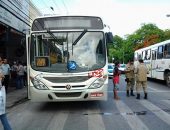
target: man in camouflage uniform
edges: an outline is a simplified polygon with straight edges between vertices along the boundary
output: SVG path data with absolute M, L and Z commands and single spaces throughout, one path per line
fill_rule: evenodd
M 134 88 L 135 79 L 135 75 L 134 72 L 135 68 L 133 64 L 133 60 L 130 60 L 127 65 L 126 68 L 125 73 L 127 85 L 126 89 L 127 93 L 126 94 L 129 98 L 129 92 L 132 92 L 130 94 L 131 96 L 135 96 L 133 92 Z
M 136 99 L 140 99 L 140 91 L 141 87 L 143 87 L 144 95 L 144 99 L 147 99 L 147 90 L 146 92 L 147 86 L 147 75 L 149 72 L 142 59 L 139 60 L 139 65 L 138 65 L 136 70 L 135 68 L 136 80 L 137 81 L 136 86 L 137 95 Z

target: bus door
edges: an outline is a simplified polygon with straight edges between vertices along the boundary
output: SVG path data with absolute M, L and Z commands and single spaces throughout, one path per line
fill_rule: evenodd
M 30 98 L 30 90 L 29 92 L 30 88 L 30 84 L 29 79 L 30 81 L 29 77 L 30 79 L 29 75 L 29 71 L 28 67 L 29 61 L 29 57 L 30 53 L 29 55 L 30 51 L 30 35 L 26 35 L 26 52 L 27 56 L 26 54 L 27 58 L 27 87 L 28 85 L 27 90 L 27 96 L 29 100 Z
M 156 76 L 156 66 L 157 68 L 156 63 L 156 58 L 157 50 L 155 48 L 153 51 L 152 49 L 152 53 L 151 66 L 150 70 L 151 72 L 151 78 L 155 78 Z

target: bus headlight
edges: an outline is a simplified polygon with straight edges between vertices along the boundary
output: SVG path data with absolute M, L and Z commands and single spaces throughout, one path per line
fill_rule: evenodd
M 106 79 L 104 78 L 99 78 L 93 82 L 90 86 L 89 89 L 94 89 L 99 88 L 104 85 L 104 83 Z
M 35 88 L 41 90 L 47 90 L 48 89 L 47 86 L 40 81 L 36 79 L 32 80 L 32 82 Z

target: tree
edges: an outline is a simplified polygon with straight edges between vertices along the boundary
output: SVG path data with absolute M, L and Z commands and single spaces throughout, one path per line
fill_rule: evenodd
M 152 45 L 166 40 L 169 39 L 170 39 L 170 30 L 168 30 L 168 29 L 164 31 L 158 28 L 155 24 L 150 23 L 148 24 L 142 24 L 141 27 L 132 34 L 128 35 L 126 35 L 125 39 L 122 38 L 118 36 L 117 35 L 112 38 L 114 38 L 114 42 L 113 43 L 109 48 L 109 50 L 110 54 L 109 59 L 112 59 L 113 56 L 116 60 L 127 63 L 129 59 L 132 59 L 134 55 L 134 51 L 138 49 Z
M 165 39 L 164 35 L 164 31 L 160 29 L 154 24 L 150 24 L 152 23 L 148 24 L 142 24 L 141 28 L 136 31 L 133 35 L 137 35 L 136 36 L 134 36 L 138 38 L 134 40 L 137 42 L 133 44 L 137 44 L 135 46 L 135 49 L 140 49 L 138 48 L 144 47 L 155 44 L 156 43 L 163 41 Z
M 112 62 L 112 58 L 114 58 L 116 60 L 121 60 L 121 58 L 120 57 L 122 52 L 121 49 L 123 45 L 122 46 L 123 42 L 123 39 L 117 35 L 116 35 L 112 38 L 114 39 L 113 44 L 110 44 L 109 47 L 109 62 Z
M 170 29 L 166 29 L 164 32 L 164 37 L 165 39 L 163 40 L 167 40 L 170 39 Z

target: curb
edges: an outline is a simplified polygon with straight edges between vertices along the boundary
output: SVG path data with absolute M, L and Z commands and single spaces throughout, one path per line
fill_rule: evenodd
M 27 97 L 27 87 L 22 88 L 24 89 L 15 90 L 9 93 L 7 93 L 6 98 L 6 108 L 9 109 L 15 106 L 25 102 L 29 100 Z

